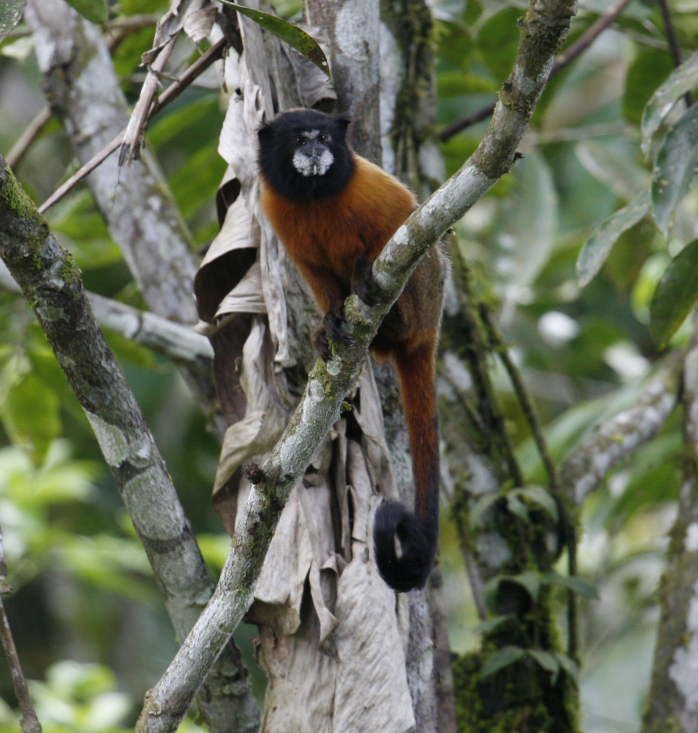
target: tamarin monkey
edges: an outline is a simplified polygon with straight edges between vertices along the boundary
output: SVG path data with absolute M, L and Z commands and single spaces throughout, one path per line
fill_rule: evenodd
M 315 343 L 324 358 L 329 357 L 328 338 L 341 339 L 342 308 L 344 301 L 394 233 L 416 207 L 415 197 L 405 186 L 377 166 L 353 152 L 346 140 L 348 119 L 310 110 L 284 112 L 259 130 L 259 164 L 261 176 L 261 202 L 264 211 L 297 267 L 306 279 L 325 318 Z M 424 585 L 434 562 L 438 538 L 438 495 L 439 473 L 438 427 L 435 388 L 435 357 L 443 301 L 444 258 L 436 247 L 423 258 L 381 326 L 370 347 L 377 356 L 390 359 L 397 369 L 409 434 L 416 490 L 415 514 L 397 502 L 383 501 L 376 514 L 374 524 L 375 555 L 379 571 L 388 585 L 401 593 Z

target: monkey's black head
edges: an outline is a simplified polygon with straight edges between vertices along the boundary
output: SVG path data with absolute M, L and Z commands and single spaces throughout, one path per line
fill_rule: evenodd
M 285 198 L 296 201 L 310 201 L 336 195 L 345 187 L 353 175 L 355 167 L 353 155 L 346 142 L 346 130 L 350 120 L 311 110 L 296 110 L 281 114 L 259 130 L 259 161 L 261 172 L 268 183 Z

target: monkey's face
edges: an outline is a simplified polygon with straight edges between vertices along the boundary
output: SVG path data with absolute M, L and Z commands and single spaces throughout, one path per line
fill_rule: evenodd
M 295 169 L 304 177 L 315 176 L 322 176 L 327 173 L 334 162 L 334 156 L 330 147 L 332 142 L 331 133 L 317 129 L 303 130 L 297 133 L 295 139 L 296 147 L 292 157 L 292 163 Z
M 329 115 L 313 110 L 298 110 L 280 114 L 272 122 L 261 128 L 258 134 L 260 146 L 259 160 L 261 172 L 267 182 L 286 198 L 298 201 L 306 201 L 336 195 L 345 187 L 354 170 L 353 155 L 346 142 L 346 129 L 350 120 Z

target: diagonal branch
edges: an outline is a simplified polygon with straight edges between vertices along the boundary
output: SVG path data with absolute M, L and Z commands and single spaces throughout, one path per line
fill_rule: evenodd
M 150 115 L 152 117 L 175 99 L 199 76 L 224 54 L 227 43 L 225 39 L 220 39 L 189 67 L 155 100 Z M 62 184 L 55 191 L 38 209 L 42 214 L 61 200 L 93 171 L 121 145 L 126 127 L 101 149 L 82 165 L 80 169 Z
M 587 497 L 619 462 L 630 455 L 655 436 L 676 407 L 678 396 L 681 368 L 680 360 L 670 359 L 644 388 L 632 406 L 599 425 L 563 463 L 560 470 L 560 483 L 567 495 L 579 506 Z
M 212 582 L 163 460 L 123 374 L 95 321 L 85 295 L 80 274 L 69 255 L 61 248 L 0 155 L 0 255 L 30 303 L 89 421 L 165 597 L 165 605 L 178 635 L 183 637 L 193 624 L 212 588 Z M 236 650 L 231 644 L 222 656 L 218 667 L 229 680 L 231 668 L 244 680 Z M 255 711 L 231 704 L 229 711 L 236 709 L 241 730 L 254 731 Z M 200 697 L 203 712 L 207 715 L 210 693 L 205 689 Z M 242 684 L 228 694 L 245 699 L 246 686 Z
M 173 35 L 159 52 L 154 61 L 149 65 L 147 74 L 141 88 L 139 98 L 132 112 L 127 126 L 124 132 L 119 154 L 119 166 L 131 161 L 140 157 L 140 151 L 146 126 L 153 110 L 153 102 L 160 83 L 161 74 L 164 70 L 176 43 L 177 36 Z
M 341 403 L 357 379 L 367 355 L 367 349 L 382 320 L 398 296 L 419 261 L 437 239 L 477 201 L 513 163 L 516 151 L 552 68 L 553 56 L 567 31 L 575 8 L 575 0 L 532 0 L 522 26 L 522 36 L 516 66 L 502 92 L 492 122 L 479 147 L 463 167 L 412 214 L 391 239 L 373 265 L 375 303 L 365 304 L 354 294 L 344 303 L 348 329 L 353 335 L 353 343 L 339 344 L 330 362 L 318 361 L 311 370 L 303 397 L 282 436 L 260 467 L 251 467 L 247 472 L 254 485 L 246 506 L 242 508 L 238 529 L 216 590 L 212 598 L 160 681 L 148 693 L 136 729 L 139 733 L 175 730 L 219 649 L 239 623 L 253 599 L 254 586 L 279 517 L 292 487 L 302 476 L 318 444 L 338 418 Z
M 88 291 L 86 295 L 97 321 L 102 328 L 110 329 L 133 341 L 177 362 L 187 363 L 199 360 L 210 362 L 213 357 L 213 351 L 208 338 L 189 327 L 161 317 L 149 312 L 144 312 L 130 306 Z M 16 293 L 22 291 L 0 259 L 0 288 Z

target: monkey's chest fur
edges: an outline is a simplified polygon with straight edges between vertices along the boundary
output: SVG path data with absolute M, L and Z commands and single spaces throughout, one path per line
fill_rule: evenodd
M 399 181 L 365 159 L 356 155 L 356 171 L 345 188 L 336 196 L 307 201 L 293 201 L 279 195 L 267 181 L 262 180 L 261 201 L 264 211 L 294 262 L 310 286 L 322 313 L 338 308 L 350 293 L 352 276 L 358 258 L 365 254 L 372 261 L 416 206 L 415 198 Z M 375 352 L 389 352 L 400 345 L 409 343 L 410 347 L 434 339 L 434 329 L 438 327 L 441 312 L 444 268 L 441 253 L 435 248 L 423 259 L 381 327 L 372 346 Z

